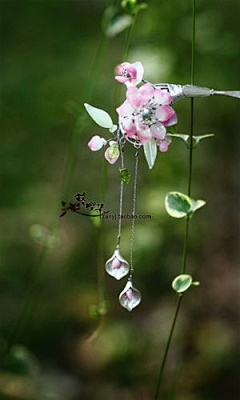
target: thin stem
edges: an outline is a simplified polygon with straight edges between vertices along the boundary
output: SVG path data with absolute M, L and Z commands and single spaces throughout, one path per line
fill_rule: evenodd
M 183 295 L 180 295 L 178 299 L 174 316 L 170 331 L 167 342 L 163 358 L 159 373 L 159 374 L 156 391 L 155 393 L 154 400 L 158 400 L 159 392 L 161 384 L 165 366 L 169 350 L 173 334 L 177 319 L 181 303 L 182 299 L 183 299 Z
M 157 387 L 155 395 L 154 400 L 158 400 L 159 393 L 163 375 L 166 362 L 170 346 L 180 307 L 183 296 L 180 296 L 177 303 L 173 321 L 168 338 L 167 343 L 162 362 L 160 369 L 159 378 L 158 377 Z M 191 196 L 192 180 L 192 175 L 193 153 L 193 133 L 194 111 L 194 101 L 192 97 L 191 102 L 190 125 L 189 157 L 189 165 L 188 188 L 188 196 Z M 191 69 L 191 85 L 194 85 L 195 77 L 195 16 L 196 12 L 195 7 L 195 0 L 192 0 L 192 46 Z M 186 220 L 186 227 L 183 247 L 182 258 L 182 266 L 181 273 L 185 273 L 186 268 L 187 252 L 188 248 L 189 226 L 190 217 L 188 216 Z
M 190 124 L 189 150 L 189 167 L 188 190 L 188 196 L 191 197 L 192 179 L 193 152 L 193 141 L 194 119 L 194 100 L 192 97 L 191 100 Z M 195 77 L 195 0 L 192 0 L 192 53 L 191 76 L 191 85 L 194 85 Z M 187 252 L 188 246 L 189 230 L 190 218 L 189 214 L 186 219 L 186 225 L 184 243 L 183 247 L 182 260 L 182 274 L 184 274 L 186 269 Z
M 128 29 L 124 45 L 123 56 L 123 61 L 127 61 L 128 56 L 133 32 L 134 27 L 136 22 L 137 16 L 137 14 L 135 14 L 132 19 L 132 22 L 129 28 Z M 118 104 L 121 93 L 121 92 L 123 89 L 123 85 L 117 85 L 116 88 L 114 96 L 114 106 Z
M 189 217 L 187 217 L 186 221 L 186 225 L 185 232 L 183 248 L 182 257 L 182 264 L 181 273 L 184 274 L 186 269 L 187 252 L 188 246 L 189 228 Z
M 131 25 L 130 26 L 128 30 L 124 46 L 123 60 L 125 61 L 128 57 L 130 45 L 133 32 L 134 27 L 136 22 L 137 16 L 137 14 L 134 14 Z

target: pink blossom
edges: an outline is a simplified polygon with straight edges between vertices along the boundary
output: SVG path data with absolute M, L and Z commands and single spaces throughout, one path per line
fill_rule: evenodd
M 124 62 L 117 67 L 117 72 L 118 76 L 114 77 L 118 82 L 126 84 L 126 86 L 130 87 L 131 86 L 135 86 L 139 84 L 142 80 L 143 79 L 144 69 L 141 63 L 141 62 L 130 63 L 128 62 Z
M 160 152 L 167 152 L 168 150 L 169 145 L 171 144 L 172 140 L 169 136 L 166 136 L 165 138 L 161 140 L 157 140 L 157 144 L 159 148 Z
M 159 89 L 155 89 L 149 82 L 139 88 L 135 87 L 128 87 L 126 95 L 126 101 L 116 110 L 119 115 L 119 124 L 121 131 L 129 137 L 139 140 L 143 145 L 153 137 L 160 141 L 159 144 L 160 151 L 166 151 L 170 142 L 168 141 L 162 142 L 166 137 L 166 126 L 170 126 L 177 123 L 177 116 L 171 105 L 172 99 L 169 93 Z
M 101 149 L 105 144 L 106 146 L 107 141 L 103 138 L 97 135 L 96 135 L 91 138 L 91 139 L 88 143 L 88 145 L 89 149 L 93 151 L 97 151 Z

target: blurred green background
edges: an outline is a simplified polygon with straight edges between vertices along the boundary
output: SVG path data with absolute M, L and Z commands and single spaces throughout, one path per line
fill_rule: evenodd
M 104 11 L 110 2 L 120 8 L 119 1 L 78 0 L 1 0 L 1 179 L 2 183 L 0 220 L 1 233 L 0 292 L 0 344 L 1 350 L 0 399 L 65 400 L 149 400 L 153 398 L 159 368 L 174 312 L 176 296 L 171 288 L 171 281 L 180 272 L 183 238 L 185 227 L 184 221 L 171 219 L 164 210 L 164 196 L 170 190 L 187 191 L 188 153 L 184 143 L 176 139 L 166 154 L 159 154 L 153 170 L 149 172 L 144 157 L 140 157 L 140 167 L 137 206 L 138 213 L 152 215 L 151 220 L 137 220 L 135 244 L 135 285 L 143 294 L 142 304 L 130 313 L 120 307 L 117 296 L 126 282 L 117 282 L 104 274 L 104 262 L 114 251 L 117 229 L 115 221 L 106 221 L 101 229 L 95 226 L 90 219 L 71 213 L 59 220 L 61 200 L 70 201 L 76 192 L 86 192 L 89 200 L 103 201 L 105 209 L 117 212 L 119 194 L 118 165 L 108 166 L 101 151 L 93 154 L 86 145 L 91 136 L 106 134 L 85 115 L 83 105 L 85 101 L 109 111 L 116 122 L 114 67 L 122 61 L 126 31 L 105 40 L 100 30 Z M 206 199 L 207 205 L 195 215 L 191 223 L 187 270 L 202 285 L 188 292 L 184 299 L 165 372 L 161 400 L 235 400 L 239 398 L 239 275 L 237 262 L 239 258 L 239 155 L 240 101 L 231 98 L 213 97 L 195 101 L 195 134 L 215 133 L 215 137 L 201 142 L 194 152 L 193 197 Z M 145 78 L 153 82 L 189 83 L 191 60 L 191 0 L 151 0 L 148 9 L 139 13 L 133 33 L 128 60 L 142 62 L 145 68 Z M 210 1 L 197 0 L 196 35 L 196 84 L 226 90 L 240 89 L 239 65 L 240 61 L 240 3 L 236 0 Z M 179 119 L 178 131 L 188 133 L 190 125 L 190 100 L 184 100 L 175 105 Z M 123 225 L 122 254 L 129 258 L 130 224 L 127 220 Z M 108 311 L 104 318 L 93 318 L 91 311 L 104 295 Z M 125 191 L 124 212 L 130 212 L 132 187 L 130 182 Z M 133 150 L 129 145 L 125 163 L 132 174 L 134 158 Z M 99 280 L 105 287 L 99 292 Z M 103 183 L 103 170 L 108 177 Z

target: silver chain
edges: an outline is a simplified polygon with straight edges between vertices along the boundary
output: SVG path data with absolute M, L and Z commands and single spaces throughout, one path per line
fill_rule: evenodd
M 119 211 L 118 232 L 117 239 L 117 247 L 121 246 L 120 245 L 121 235 L 122 219 L 123 201 L 124 187 L 124 183 L 121 179 L 120 186 L 120 192 Z M 118 140 L 120 153 L 121 164 L 121 168 L 124 168 L 124 140 L 118 136 Z
M 138 166 L 139 155 L 139 151 L 137 150 L 135 154 L 135 165 L 134 178 L 133 191 L 132 210 L 132 221 L 131 230 L 130 249 L 130 274 L 129 279 L 131 279 L 134 271 L 133 264 L 133 254 L 134 240 L 135 226 L 136 206 L 136 200 L 137 186 Z

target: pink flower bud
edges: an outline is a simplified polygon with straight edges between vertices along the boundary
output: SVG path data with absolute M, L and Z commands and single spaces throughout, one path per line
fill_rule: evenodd
M 111 164 L 113 164 L 118 160 L 120 153 L 117 143 L 115 142 L 116 143 L 112 145 L 107 148 L 104 154 L 106 160 Z
M 95 135 L 95 137 L 94 135 L 88 143 L 88 146 L 90 150 L 94 151 L 98 151 L 99 150 L 107 143 L 105 139 L 100 137 L 97 135 Z

